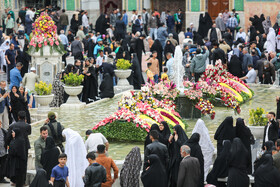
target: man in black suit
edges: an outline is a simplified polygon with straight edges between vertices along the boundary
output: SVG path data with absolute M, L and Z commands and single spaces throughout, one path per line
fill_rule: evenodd
M 275 142 L 278 138 L 278 133 L 279 125 L 276 121 L 276 119 L 275 121 L 276 116 L 274 112 L 270 112 L 267 114 L 268 122 L 266 126 L 265 127 L 264 131 L 263 146 L 264 149 L 264 143 L 267 141 L 273 141 L 275 144 Z
M 24 181 L 25 183 L 26 177 L 27 166 L 28 154 L 28 149 L 31 149 L 30 144 L 28 136 L 29 135 L 31 134 L 31 125 L 26 123 L 26 112 L 24 111 L 19 111 L 18 114 L 18 122 L 14 123 L 15 124 L 10 125 L 7 135 L 7 145 L 9 145 L 13 137 L 12 136 L 12 131 L 15 129 L 20 129 L 21 132 L 23 136 L 24 140 L 23 144 L 25 144 L 26 150 L 26 157 L 25 162 L 26 162 L 24 166 L 23 167 L 25 168 L 25 172 L 24 177 L 25 175 Z M 15 183 L 15 181 L 13 181 L 11 182 Z

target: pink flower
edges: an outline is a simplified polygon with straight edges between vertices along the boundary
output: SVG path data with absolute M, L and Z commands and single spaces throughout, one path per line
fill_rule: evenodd
M 47 41 L 44 41 L 44 45 L 47 46 Z
M 57 40 L 55 43 L 58 47 L 59 43 Z
M 42 46 L 41 42 L 40 44 L 39 42 L 38 47 L 41 48 Z

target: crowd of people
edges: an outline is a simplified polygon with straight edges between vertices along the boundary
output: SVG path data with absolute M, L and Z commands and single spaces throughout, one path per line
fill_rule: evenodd
M 251 146 L 255 141 L 254 137 L 242 118 L 237 118 L 235 127 L 232 116 L 226 117 L 215 132 L 214 138 L 217 142 L 217 156 L 213 164 L 212 159 L 215 149 L 204 121 L 199 118 L 189 139 L 181 125 L 174 126 L 172 130 L 164 120 L 160 125 L 153 124 L 145 140 L 144 151 L 143 169 L 141 173 L 142 161 L 139 147 L 134 147 L 126 157 L 120 173 L 120 186 L 139 186 L 141 178 L 144 187 L 176 187 L 193 186 L 202 187 L 206 184 L 218 186 L 250 186 L 249 175 L 254 176 L 254 186 L 280 186 L 280 170 L 279 105 L 276 114 L 272 111 L 267 114 L 268 122 L 264 129 L 263 145 L 262 150 L 256 159 L 252 164 Z M 94 133 L 89 129 L 85 134 L 87 138 L 85 142 L 80 134 L 64 126 L 56 120 L 55 112 L 48 112 L 48 118 L 40 129 L 40 135 L 34 143 L 36 175 L 29 187 L 53 186 L 57 187 L 72 186 L 101 186 L 108 187 L 114 184 L 119 175 L 119 170 L 116 164 L 108 155 L 109 141 L 100 133 Z M 31 133 L 31 126 L 27 123 L 25 111 L 18 111 L 18 122 L 11 124 L 7 130 L 3 128 L 0 120 L 0 164 L 1 168 L 0 175 L 0 183 L 8 183 L 5 177 L 9 178 L 12 184 L 21 187 L 25 184 L 27 168 L 28 152 L 30 148 L 29 137 Z M 114 174 L 112 179 L 111 169 Z M 227 177 L 227 181 L 222 181 Z
M 264 15 L 251 17 L 251 24 L 246 33 L 241 27 L 238 13 L 233 9 L 231 13 L 226 9 L 224 13 L 220 13 L 214 22 L 207 12 L 200 15 L 198 30 L 192 22 L 184 31 L 184 15 L 179 8 L 173 15 L 169 10 L 159 13 L 156 9 L 150 13 L 144 8 L 140 15 L 135 9 L 130 19 L 125 10 L 114 9 L 111 14 L 101 14 L 93 25 L 94 20 L 89 20 L 87 11 L 83 10 L 75 12 L 70 20 L 65 10 L 49 6 L 44 8 L 22 8 L 17 19 L 12 9 L 6 9 L 2 16 L 2 25 L 0 29 L 1 45 L 0 49 L 1 71 L 7 72 L 7 81 L 1 80 L 0 111 L 0 166 L 7 169 L 1 169 L 0 182 L 7 182 L 4 177 L 9 178 L 12 183 L 19 187 L 25 185 L 26 177 L 28 151 L 30 147 L 28 136 L 31 132 L 29 108 L 35 107 L 33 96 L 35 85 L 39 80 L 34 67 L 30 67 L 31 57 L 27 52 L 32 34 L 32 24 L 42 12 L 47 12 L 56 24 L 60 39 L 67 53 L 63 55 L 65 70 L 57 74 L 53 84 L 54 99 L 51 105 L 58 107 L 67 100 L 68 96 L 63 90 L 63 81 L 65 76 L 72 73 L 85 75 L 82 94 L 78 96 L 81 101 L 89 103 L 102 98 L 114 98 L 114 87 L 118 81 L 114 74 L 115 64 L 120 59 L 130 60 L 132 73 L 128 80 L 137 91 L 145 82 L 142 72 L 146 72 L 148 82 L 157 82 L 163 80 L 174 80 L 174 59 L 175 47 L 179 45 L 183 53 L 182 64 L 185 69 L 184 79 L 198 81 L 209 63 L 214 65 L 219 59 L 230 73 L 249 83 L 273 84 L 276 80 L 276 73 L 280 67 L 280 60 L 277 55 L 280 51 L 280 14 L 273 28 L 269 16 L 265 19 Z M 242 119 L 238 118 L 234 128 L 232 117 L 227 117 L 217 130 L 215 136 L 217 143 L 217 158 L 209 174 L 214 147 L 210 139 L 208 131 L 203 121 L 199 120 L 196 125 L 196 130 L 189 139 L 180 125 L 174 126 L 172 135 L 167 123 L 163 122 L 159 125 L 152 125 L 150 133 L 146 137 L 144 149 L 144 163 L 141 180 L 145 187 L 184 186 L 203 186 L 205 182 L 218 186 L 225 185 L 217 179 L 228 177 L 227 186 L 249 186 L 248 174 L 255 175 L 255 186 L 279 186 L 280 152 L 280 142 L 278 132 L 279 126 L 274 113 L 270 111 L 263 141 L 263 154 L 254 164 L 254 174 L 252 171 L 251 148 L 254 138 Z M 119 169 L 108 155 L 109 142 L 101 133 L 86 132 L 87 139 L 85 143 L 79 134 L 56 121 L 56 115 L 51 111 L 45 123 L 40 129 L 40 135 L 34 143 L 36 176 L 30 186 L 90 186 L 111 186 L 118 177 Z M 127 156 L 120 173 L 120 186 L 138 186 L 142 163 L 140 149 L 135 147 Z M 74 65 L 67 63 L 67 56 L 74 56 Z M 114 178 L 111 177 L 111 168 L 114 172 Z M 148 58 L 141 58 L 149 53 Z

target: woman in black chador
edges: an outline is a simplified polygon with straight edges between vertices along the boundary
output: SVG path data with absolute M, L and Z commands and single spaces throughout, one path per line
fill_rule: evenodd
M 206 37 L 210 28 L 212 28 L 212 24 L 213 24 L 212 20 L 208 12 L 205 12 L 204 18 L 202 13 L 201 15 L 200 13 L 199 24 L 198 32 L 202 38 Z
M 27 164 L 26 166 L 27 161 L 26 148 L 24 143 L 25 141 L 22 134 L 20 130 L 21 129 L 15 129 L 13 130 L 12 135 L 13 139 L 11 141 L 9 145 L 9 149 L 7 167 L 7 177 L 10 178 L 13 183 L 16 183 L 16 186 L 22 187 L 24 185 L 24 181 L 27 169 Z
M 103 79 L 100 85 L 100 97 L 103 98 L 113 98 L 114 96 L 113 79 L 112 75 L 109 73 L 105 73 L 103 77 Z
M 200 174 L 201 172 L 200 179 L 200 184 L 197 186 L 203 187 L 204 185 L 204 159 L 201 148 L 199 144 L 200 136 L 198 133 L 194 133 L 190 138 L 190 139 L 185 142 L 185 145 L 188 145 L 190 147 L 191 151 L 190 156 L 194 157 L 198 159 L 200 164 Z
M 249 185 L 249 178 L 247 174 L 247 169 L 250 165 L 250 159 L 248 151 L 240 139 L 241 138 L 234 138 L 233 142 L 231 146 L 229 160 L 229 169 L 227 185 L 229 187 L 248 187 Z
M 238 118 L 236 122 L 236 137 L 240 138 L 240 139 L 244 145 L 248 152 L 248 161 L 249 165 L 247 169 L 247 172 L 248 174 L 252 174 L 252 170 L 251 155 L 251 144 L 254 144 L 254 137 L 251 132 L 249 128 L 245 125 L 244 120 L 245 119 L 239 118 Z
M 166 53 L 171 53 L 172 55 L 173 56 L 174 56 L 175 48 L 175 47 L 171 42 L 170 40 L 167 40 L 166 43 L 164 50 L 164 51 L 165 60 L 167 61 L 166 55 L 168 54 Z
M 163 144 L 164 144 L 168 147 L 169 147 L 169 143 L 168 141 L 171 134 L 170 128 L 169 127 L 166 121 L 162 121 L 159 126 L 160 130 L 160 133 L 163 139 Z
M 90 63 L 89 59 L 86 59 L 85 62 L 85 67 L 83 70 L 84 79 L 82 97 L 82 101 L 88 103 L 91 101 L 88 99 L 95 100 L 96 100 L 96 96 L 98 95 L 98 86 L 95 71 L 96 73 L 94 66 Z
M 242 62 L 240 60 L 237 56 L 238 55 L 233 55 L 231 58 L 230 63 L 228 63 L 228 69 L 231 74 L 240 78 L 242 77 Z
M 43 167 L 43 168 L 46 172 L 46 177 L 49 181 L 53 167 L 55 167 L 58 163 L 58 157 L 60 153 L 60 152 L 59 148 L 55 146 L 55 142 L 53 138 L 51 137 L 47 137 L 46 140 L 46 145 L 41 157 L 41 161 L 40 161 Z
M 40 168 L 38 168 L 36 172 L 36 173 L 35 177 L 30 185 L 30 187 L 53 187 L 51 186 L 53 185 L 49 184 L 49 180 L 47 178 L 47 174 L 45 170 Z
M 146 81 L 144 81 L 140 66 L 136 53 L 133 53 L 131 56 L 132 61 L 131 59 L 132 67 L 131 65 L 132 73 L 128 79 L 129 83 L 133 86 L 135 90 L 139 90 L 141 89 L 141 85 L 146 83 L 144 82 Z
M 188 140 L 188 138 L 185 132 L 181 126 L 180 125 L 176 125 L 173 129 L 174 129 L 174 133 L 170 136 L 169 141 L 170 142 L 169 151 L 169 174 L 168 174 L 170 183 L 170 187 L 176 186 L 177 184 L 178 173 L 179 169 L 180 163 L 182 159 L 180 152 L 180 149 L 183 144 Z
M 149 166 L 141 175 L 141 179 L 144 186 L 145 187 L 166 187 L 168 186 L 168 182 L 166 179 L 166 173 L 164 167 L 161 162 L 159 158 L 156 154 L 151 154 L 148 158 Z
M 223 144 L 224 140 L 230 140 L 232 143 L 232 141 L 235 137 L 235 131 L 233 125 L 233 119 L 230 115 L 230 117 L 226 117 L 226 118 L 221 124 L 216 131 L 215 136 L 214 134 L 214 139 L 217 140 L 217 154 L 218 156 L 221 152 L 223 148 Z
M 264 161 L 262 165 L 256 170 L 255 175 L 255 182 L 254 187 L 279 187 L 280 185 L 280 174 L 276 167 L 274 166 L 273 165 L 273 159 L 271 155 L 269 154 L 268 154 L 264 156 Z
M 223 148 L 221 152 L 217 157 L 213 165 L 213 169 L 211 171 L 207 176 L 207 178 L 206 180 L 208 184 L 212 184 L 218 187 L 224 187 L 227 185 L 224 183 L 218 182 L 217 179 L 220 178 L 224 178 L 228 176 L 228 166 L 229 168 L 228 162 L 230 153 L 231 143 L 229 140 L 224 140 L 223 144 Z

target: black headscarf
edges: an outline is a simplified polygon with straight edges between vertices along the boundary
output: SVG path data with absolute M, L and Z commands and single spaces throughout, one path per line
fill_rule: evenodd
M 145 82 L 141 71 L 140 64 L 138 60 L 137 55 L 136 53 L 133 53 L 133 58 L 131 62 L 132 64 L 132 73 L 130 77 L 128 78 L 131 85 L 133 85 L 134 89 L 140 90 L 141 89 L 141 85 L 144 84 L 145 84 Z
M 213 165 L 213 169 L 211 171 L 208 175 L 206 180 L 208 184 L 212 184 L 217 186 L 218 184 L 217 178 L 223 178 L 228 176 L 228 161 L 230 153 L 231 143 L 229 140 L 224 140 L 223 144 L 223 148 L 221 153 L 217 157 Z
M 250 42 L 257 40 L 256 39 L 257 33 L 256 28 L 252 25 L 250 28 Z
M 266 141 L 264 145 L 265 149 L 266 147 L 266 152 L 270 153 L 271 155 L 272 153 L 272 149 L 274 145 L 274 142 L 272 141 Z
M 161 162 L 159 158 L 156 154 L 152 154 L 148 157 L 149 163 L 150 161 L 150 166 L 148 170 L 144 171 L 143 172 L 141 176 L 142 184 L 143 182 L 144 187 L 167 187 L 168 185 L 167 179 L 166 176 L 165 178 L 166 174 L 164 167 Z
M 240 138 L 234 138 L 233 142 L 231 146 L 230 153 L 229 165 L 230 167 L 234 167 L 243 170 L 247 171 L 246 170 L 248 167 L 249 163 L 248 156 L 249 158 L 248 151 L 242 142 Z
M 182 142 L 182 144 L 188 140 L 188 138 L 185 132 L 181 126 L 180 125 L 176 125 L 175 124 L 174 129 L 178 135 L 178 140 L 176 140 Z
M 171 132 L 169 127 L 167 123 L 168 122 L 162 121 L 161 123 L 164 127 L 163 131 L 160 131 L 160 133 L 162 136 L 162 137 L 165 141 L 165 143 L 166 141 L 168 146 L 168 140 L 171 134 Z
M 106 25 L 106 19 L 104 14 L 101 14 L 96 21 L 96 25 L 95 29 L 96 27 L 96 32 L 100 32 L 101 35 L 106 33 L 106 28 L 107 30 Z
M 221 153 L 222 149 L 223 142 L 224 140 L 228 140 L 232 141 L 235 136 L 235 131 L 233 125 L 233 119 L 230 115 L 230 117 L 226 117 L 226 118 L 221 124 L 216 131 L 215 136 L 214 134 L 214 139 L 217 140 L 217 154 L 219 155 Z
M 278 170 L 273 166 L 273 159 L 271 155 L 270 154 L 266 154 L 264 157 L 264 161 L 256 171 L 255 174 L 255 187 L 279 187 L 280 185 L 280 174 Z
M 100 85 L 100 92 L 101 90 L 100 97 L 103 98 L 113 98 L 114 96 L 113 80 L 112 76 L 108 73 L 106 73 L 106 75 L 105 73 L 102 81 Z
M 200 184 L 199 186 L 203 187 L 204 185 L 204 159 L 201 148 L 199 144 L 200 136 L 198 133 L 193 133 L 189 140 L 188 140 L 184 143 L 189 146 L 191 150 L 190 156 L 194 157 L 198 159 L 200 164 L 200 173 L 201 171 L 200 180 Z
M 158 125 L 156 124 L 152 124 L 151 129 L 150 127 L 150 132 L 153 130 L 157 131 L 159 136 L 159 142 L 164 143 L 164 141 L 161 134 L 160 135 L 160 130 Z M 148 144 L 152 143 L 152 141 L 150 139 L 150 133 L 148 133 L 146 137 L 144 145 L 144 150 Z
M 49 179 L 50 179 L 51 171 L 52 173 L 52 168 L 58 164 L 58 159 L 60 152 L 58 148 L 55 145 L 54 139 L 51 137 L 47 137 L 46 140 L 46 145 L 41 157 L 41 161 L 40 161 L 43 167 L 43 168 L 46 172 L 46 178 Z
M 193 40 L 194 44 L 200 45 L 200 46 L 204 45 L 203 38 L 198 32 L 194 31 L 193 32 Z
M 54 148 L 55 148 L 55 142 L 53 138 L 51 137 L 47 137 L 46 140 L 45 145 L 46 143 L 45 148 L 45 150 L 50 150 Z
M 170 53 L 174 56 L 175 49 L 175 45 L 174 47 L 170 40 L 167 40 L 166 43 L 164 50 L 165 59 L 167 60 L 166 56 L 168 52 L 169 53 Z
M 235 55 L 231 56 L 230 64 L 229 62 L 228 64 L 228 69 L 231 74 L 240 78 L 240 77 L 244 76 L 242 74 L 242 62 L 240 60 L 237 56 L 238 55 Z
M 201 15 L 200 13 L 199 24 L 198 32 L 202 38 L 206 37 L 209 29 L 211 28 L 213 23 L 211 18 L 208 12 L 205 12 L 205 13 L 204 17 L 202 13 Z
M 37 169 L 35 177 L 30 185 L 30 187 L 47 187 L 51 186 L 49 184 L 49 182 L 46 175 L 47 175 L 46 171 L 44 169 L 38 168 L 40 169 Z
M 249 157 L 248 158 L 249 166 L 247 170 L 248 174 L 250 174 L 252 173 L 251 154 L 251 144 L 255 143 L 254 142 L 254 137 L 251 132 L 249 128 L 245 125 L 244 120 L 242 118 L 238 118 L 236 122 L 236 137 L 240 138 L 240 139 L 244 145 L 248 152 Z

